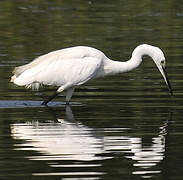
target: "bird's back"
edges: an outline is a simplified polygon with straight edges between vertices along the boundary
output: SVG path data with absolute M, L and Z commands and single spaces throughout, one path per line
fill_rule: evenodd
M 100 51 L 94 48 L 85 46 L 77 46 L 75 47 L 67 48 L 59 50 L 54 51 L 47 54 L 41 56 L 37 58 L 28 64 L 22 66 L 16 67 L 13 71 L 13 75 L 14 73 L 17 77 L 18 76 L 26 70 L 32 68 L 41 64 L 42 63 L 51 63 L 51 62 L 59 60 L 59 61 L 64 60 L 75 59 L 87 57 L 93 57 L 98 59 L 102 59 L 105 55 Z

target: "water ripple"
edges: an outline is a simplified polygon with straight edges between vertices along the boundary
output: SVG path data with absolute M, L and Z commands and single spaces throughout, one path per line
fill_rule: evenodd
M 118 128 L 91 128 L 75 120 L 69 105 L 66 108 L 66 118 L 57 118 L 58 122 L 43 123 L 38 121 L 21 123 L 15 123 L 11 124 L 11 135 L 18 143 L 14 144 L 14 149 L 20 151 L 34 151 L 40 153 L 36 155 L 27 155 L 26 158 L 36 161 L 49 161 L 48 165 L 53 168 L 62 168 L 73 169 L 81 168 L 79 172 L 73 174 L 78 175 L 84 175 L 87 173 L 82 171 L 83 168 L 98 168 L 102 167 L 102 161 L 115 158 L 116 154 L 122 153 L 124 157 L 132 161 L 133 165 L 136 169 L 131 174 L 140 174 L 147 177 L 151 174 L 161 172 L 160 170 L 154 172 L 153 168 L 164 159 L 165 145 L 165 137 L 162 133 L 162 131 L 166 132 L 167 122 L 161 126 L 159 134 L 151 139 L 151 144 L 147 146 L 143 146 L 143 140 L 142 138 L 129 133 L 130 127 Z M 58 175 L 70 176 L 74 172 L 59 172 L 43 173 L 34 173 L 35 176 Z M 101 175 L 105 173 L 99 169 L 97 172 L 87 172 L 88 175 Z M 80 162 L 79 164 L 75 162 Z

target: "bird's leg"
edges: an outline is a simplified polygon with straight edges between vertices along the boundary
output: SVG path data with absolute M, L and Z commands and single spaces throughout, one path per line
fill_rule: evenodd
M 70 105 L 70 102 L 68 101 L 66 101 L 66 105 Z
M 74 91 L 75 87 L 70 87 L 72 88 L 67 89 L 66 94 L 66 105 L 69 105 L 70 100 Z
M 57 117 L 56 114 L 52 108 L 47 105 L 45 105 L 47 109 L 48 112 L 53 116 L 54 122 L 58 123 L 59 122 Z
M 60 93 L 57 91 L 55 91 L 53 95 L 48 98 L 48 99 L 43 101 L 42 104 L 43 105 L 48 105 L 46 104 L 50 101 Z

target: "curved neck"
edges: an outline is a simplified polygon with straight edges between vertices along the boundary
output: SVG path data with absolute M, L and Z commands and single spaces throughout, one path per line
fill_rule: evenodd
M 150 45 L 144 44 L 137 46 L 132 53 L 132 55 L 131 59 L 134 59 L 135 62 L 135 60 L 138 61 L 137 59 L 141 59 L 142 62 L 142 57 L 145 55 L 147 55 L 151 57 L 153 60 L 155 57 L 156 47 Z
M 145 55 L 147 55 L 151 57 L 153 60 L 155 55 L 155 54 L 153 50 L 152 50 L 154 47 L 150 45 L 144 44 L 142 45 L 140 45 L 135 48 L 132 54 L 131 60 L 130 58 L 129 60 L 125 62 L 115 61 L 110 60 L 110 63 L 109 63 L 112 68 L 110 69 L 113 70 L 109 73 L 111 74 L 127 72 L 132 70 L 136 68 L 140 65 L 142 61 L 142 57 Z

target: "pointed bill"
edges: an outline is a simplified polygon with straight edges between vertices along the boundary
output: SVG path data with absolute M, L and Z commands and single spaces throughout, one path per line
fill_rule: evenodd
M 161 65 L 159 66 L 158 67 L 158 68 L 162 75 L 164 79 L 169 91 L 172 97 L 173 94 L 173 91 L 171 87 L 170 81 L 169 81 L 167 73 L 165 68 Z

